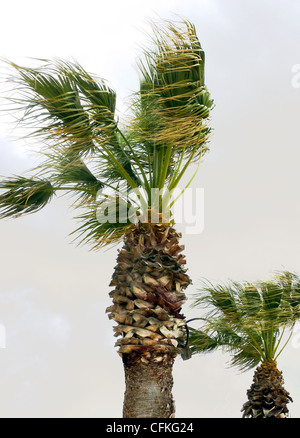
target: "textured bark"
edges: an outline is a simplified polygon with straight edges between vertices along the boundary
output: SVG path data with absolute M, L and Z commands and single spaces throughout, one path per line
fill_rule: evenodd
M 289 394 L 283 386 L 282 372 L 278 370 L 275 361 L 263 362 L 256 370 L 253 379 L 253 384 L 247 392 L 248 400 L 242 407 L 243 417 L 260 418 L 287 418 L 289 410 L 288 412 L 287 404 L 291 401 L 293 401 Z
M 113 299 L 113 305 L 108 308 L 109 317 L 118 323 L 114 328 L 115 334 L 118 338 L 116 345 L 125 365 L 126 384 L 131 386 L 126 389 L 124 413 L 131 416 L 137 411 L 139 416 L 147 417 L 149 413 L 159 412 L 159 416 L 164 415 L 174 415 L 170 395 L 172 384 L 171 374 L 173 362 L 179 350 L 185 343 L 185 324 L 184 316 L 179 312 L 186 298 L 183 291 L 191 282 L 184 267 L 185 259 L 181 253 L 184 247 L 179 244 L 180 235 L 170 226 L 159 224 L 154 225 L 141 223 L 131 229 L 124 239 L 124 245 L 119 253 L 111 284 L 115 289 L 109 294 Z M 133 400 L 138 400 L 145 411 L 128 408 L 131 402 L 129 398 L 132 398 L 132 404 L 138 404 Z M 156 384 L 155 371 L 162 381 L 162 387 Z M 141 399 L 144 395 L 146 402 L 142 403 Z M 141 383 L 144 390 L 139 390 Z M 167 391 L 167 383 L 170 387 Z M 159 408 L 154 407 L 157 403 Z
M 147 364 L 141 363 L 139 355 L 134 358 L 130 355 L 124 355 L 123 359 L 125 374 L 126 389 L 124 398 L 123 415 L 124 418 L 172 418 L 175 413 L 175 409 L 172 394 L 173 379 L 172 372 L 173 358 L 167 358 L 166 356 L 164 361 L 156 362 L 152 361 Z

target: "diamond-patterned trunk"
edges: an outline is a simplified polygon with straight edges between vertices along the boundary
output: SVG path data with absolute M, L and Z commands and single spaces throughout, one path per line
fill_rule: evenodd
M 243 414 L 243 417 L 260 418 L 268 418 L 272 417 L 277 418 L 286 418 L 289 412 L 287 406 L 288 403 L 293 401 L 288 392 L 284 389 L 283 384 L 282 372 L 278 370 L 275 361 L 267 361 L 269 362 L 264 362 L 256 369 L 253 380 L 253 383 L 247 392 L 248 400 L 243 406 L 242 410 Z
M 179 348 L 183 346 L 185 335 L 185 320 L 180 311 L 186 297 L 183 291 L 191 282 L 184 267 L 185 263 L 185 258 L 181 253 L 184 247 L 179 245 L 180 234 L 176 232 L 174 228 L 163 224 L 139 224 L 132 228 L 130 232 L 125 235 L 123 247 L 119 253 L 111 284 L 115 288 L 110 294 L 113 300 L 113 305 L 108 308 L 109 318 L 114 320 L 119 324 L 114 328 L 115 336 L 119 337 L 116 343 L 124 364 L 126 386 L 123 417 L 174 417 L 174 405 L 171 392 L 173 383 L 172 374 L 172 367 Z

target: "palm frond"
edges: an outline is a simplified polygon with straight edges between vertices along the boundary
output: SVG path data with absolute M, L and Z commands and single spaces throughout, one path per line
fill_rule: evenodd
M 77 217 L 81 222 L 84 218 L 85 223 L 75 230 L 71 235 L 76 233 L 77 235 L 75 240 L 79 241 L 79 245 L 84 244 L 88 244 L 92 250 L 97 250 L 105 247 L 111 245 L 115 245 L 119 244 L 122 240 L 126 232 L 132 227 L 131 223 L 127 224 L 113 223 L 108 222 L 104 223 L 99 223 L 96 217 L 88 215 L 89 217 L 88 219 L 86 215 L 82 215 Z
M 113 154 L 113 158 L 120 164 L 127 174 L 137 186 L 142 186 L 143 184 L 140 173 L 137 168 L 141 160 L 140 156 L 138 162 L 134 157 L 125 140 L 126 138 L 119 133 L 121 132 L 116 132 L 114 136 L 111 140 L 112 150 Z M 106 178 L 109 184 L 114 183 L 119 183 L 126 180 L 122 174 L 112 158 L 108 156 L 104 161 L 102 156 L 98 161 L 98 168 L 101 175 Z
M 13 100 L 17 110 L 23 109 L 26 126 L 32 125 L 32 135 L 42 137 L 48 141 L 55 139 L 55 145 L 69 143 L 72 150 L 82 154 L 95 151 L 95 139 L 99 144 L 108 142 L 116 127 L 114 116 L 116 94 L 101 80 L 96 81 L 77 64 L 73 64 L 59 60 L 57 61 L 46 61 L 41 68 L 32 69 L 9 63 L 18 72 L 18 76 L 12 76 L 10 80 L 18 90 L 23 97 Z M 34 128 L 38 125 L 42 126 L 38 129 Z
M 240 371 L 247 371 L 257 366 L 263 359 L 261 354 L 253 342 L 241 343 L 240 348 L 236 349 L 237 348 L 232 349 L 232 357 L 230 361 L 230 365 L 234 367 L 238 367 Z
M 0 181 L 0 189 L 7 190 L 0 195 L 0 218 L 9 217 L 17 217 L 23 214 L 31 213 L 39 210 L 45 206 L 51 199 L 54 193 L 54 189 L 50 182 L 50 181 L 37 178 L 33 179 L 17 176 L 17 177 L 4 179 Z
M 293 272 L 284 271 L 275 273 L 274 279 L 282 290 L 282 302 L 288 303 L 291 307 L 296 319 L 300 316 L 300 282 L 299 278 L 297 274 Z
M 85 213 L 81 214 L 76 219 L 84 223 L 71 234 L 76 234 L 76 240 L 79 240 L 79 245 L 84 243 L 90 245 L 93 250 L 98 249 L 108 245 L 120 243 L 125 233 L 133 227 L 135 217 L 134 213 L 135 211 L 129 201 L 124 199 L 120 196 L 112 196 L 102 195 L 97 198 L 93 205 L 92 209 L 88 209 Z
M 194 328 L 189 328 L 189 342 L 191 346 L 191 352 L 194 353 L 200 353 L 198 352 L 205 353 L 212 352 L 218 349 L 220 346 L 219 340 L 211 334 L 210 335 L 208 334 L 204 331 L 199 329 L 200 330 L 192 329 Z
M 193 354 L 206 353 L 210 353 L 220 349 L 225 352 L 230 353 L 232 357 L 230 361 L 230 365 L 237 367 L 242 371 L 245 371 L 255 366 L 263 359 L 260 351 L 262 347 L 260 338 L 252 329 L 251 334 L 251 339 L 248 334 L 241 331 L 238 332 L 229 325 L 217 319 L 213 320 L 210 319 L 208 323 L 203 325 L 202 329 L 189 329 L 190 333 L 189 342 L 192 355 Z M 253 342 L 253 337 L 255 340 L 255 345 Z
M 241 298 L 246 314 L 250 316 L 248 317 L 254 316 L 258 314 L 262 307 L 262 300 L 261 295 L 257 287 L 250 283 L 246 283 L 244 286 L 244 290 L 242 296 L 241 294 Z
M 27 128 L 31 128 L 30 133 L 33 137 L 41 138 L 46 146 L 46 154 L 64 148 L 68 155 L 77 155 L 82 158 L 92 154 L 101 163 L 100 170 L 104 168 L 114 176 L 109 179 L 118 182 L 126 180 L 134 188 L 139 182 L 139 178 L 132 166 L 136 159 L 122 140 L 115 118 L 116 93 L 101 79 L 88 74 L 79 64 L 60 60 L 46 61 L 43 67 L 32 69 L 9 63 L 19 73 L 9 78 L 9 80 L 22 97 L 12 99 L 13 108 L 25 114 L 21 120 Z
M 108 85 L 103 79 L 97 78 L 87 72 L 82 66 L 77 63 L 72 63 L 65 61 L 59 61 L 60 70 L 73 82 L 76 84 L 82 93 L 85 101 L 89 108 L 88 108 L 95 116 L 92 121 L 99 124 L 99 126 L 113 124 L 115 123 L 116 99 L 116 94 L 114 90 L 108 86 Z
M 76 153 L 75 155 L 61 150 L 54 153 L 49 152 L 46 155 L 48 159 L 37 168 L 39 171 L 48 175 L 51 180 L 56 187 L 61 190 L 71 191 L 72 194 L 76 193 L 79 198 L 80 204 L 89 202 L 93 202 L 96 198 L 98 191 L 102 189 L 105 185 L 103 182 L 96 178 L 96 177 L 81 158 Z
M 209 148 L 203 144 L 207 141 L 210 129 L 202 122 L 208 118 L 213 104 L 204 82 L 204 53 L 196 34 L 195 28 L 188 20 L 176 25 L 170 21 L 163 26 L 152 24 L 154 36 L 153 41 L 154 49 L 144 50 L 144 59 L 140 60 L 138 66 L 140 73 L 140 90 L 135 100 L 135 118 L 133 119 L 132 130 L 142 140 L 145 147 L 153 150 L 154 145 L 162 147 L 172 143 L 174 155 L 184 148 L 186 157 L 193 153 L 195 160 Z

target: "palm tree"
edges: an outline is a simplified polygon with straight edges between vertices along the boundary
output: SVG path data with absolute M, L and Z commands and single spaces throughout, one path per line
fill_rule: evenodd
M 172 207 L 176 199 L 172 196 L 186 171 L 194 164 L 198 165 L 208 149 L 209 127 L 207 122 L 213 102 L 204 82 L 204 53 L 197 37 L 194 25 L 185 20 L 181 22 L 152 23 L 153 35 L 151 49 L 144 49 L 138 64 L 140 76 L 140 89 L 132 97 L 130 105 L 131 116 L 121 124 L 116 116 L 116 94 L 106 82 L 87 72 L 77 63 L 60 60 L 46 61 L 39 68 L 29 68 L 10 63 L 14 72 L 8 83 L 13 85 L 12 101 L 16 110 L 23 111 L 22 121 L 30 128 L 30 134 L 43 142 L 42 154 L 43 159 L 30 177 L 20 176 L 2 179 L 0 188 L 4 190 L 0 197 L 1 217 L 16 217 L 41 210 L 56 194 L 73 193 L 72 206 L 77 209 L 80 225 L 75 231 L 80 243 L 87 243 L 95 250 L 123 241 L 110 286 L 114 287 L 110 293 L 113 303 L 107 310 L 110 318 L 118 323 L 114 328 L 118 350 L 124 364 L 126 387 L 123 413 L 124 417 L 170 417 L 174 415 L 172 365 L 185 337 L 185 318 L 180 312 L 185 299 L 184 290 L 191 282 L 185 267 L 184 247 L 178 243 L 181 235 L 175 231 Z
M 205 282 L 201 289 L 201 293 L 196 296 L 194 305 L 201 308 L 205 307 L 209 309 L 202 319 L 202 327 L 198 330 L 190 329 L 189 344 L 193 354 L 211 352 L 220 348 L 232 355 L 231 365 L 236 366 L 243 371 L 256 367 L 252 386 L 247 392 L 248 400 L 242 407 L 243 417 L 260 418 L 274 417 L 279 418 L 284 418 L 288 416 L 287 404 L 293 400 L 283 386 L 282 372 L 277 369 L 277 358 L 283 350 L 291 336 L 295 322 L 300 316 L 300 279 L 296 274 L 288 272 L 278 272 L 271 280 L 254 283 L 246 282 L 230 282 L 226 284 L 213 285 Z M 283 342 L 285 329 L 289 329 L 290 333 L 289 337 Z

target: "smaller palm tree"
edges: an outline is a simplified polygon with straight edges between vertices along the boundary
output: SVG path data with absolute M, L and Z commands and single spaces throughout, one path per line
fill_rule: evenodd
M 281 371 L 277 368 L 277 359 L 287 344 L 293 332 L 294 324 L 300 316 L 300 279 L 296 274 L 288 272 L 278 272 L 271 280 L 254 283 L 246 282 L 231 282 L 214 286 L 210 283 L 205 282 L 201 288 L 201 293 L 196 295 L 194 306 L 209 309 L 200 319 L 203 323 L 200 329 L 189 329 L 189 343 L 192 354 L 210 352 L 220 348 L 232 355 L 230 365 L 238 367 L 242 372 L 257 366 L 251 388 L 247 391 L 248 400 L 242 407 L 243 417 L 260 418 L 287 418 L 288 412 L 287 404 L 293 400 L 283 386 L 284 382 Z M 289 332 L 289 337 L 283 336 L 287 328 Z

